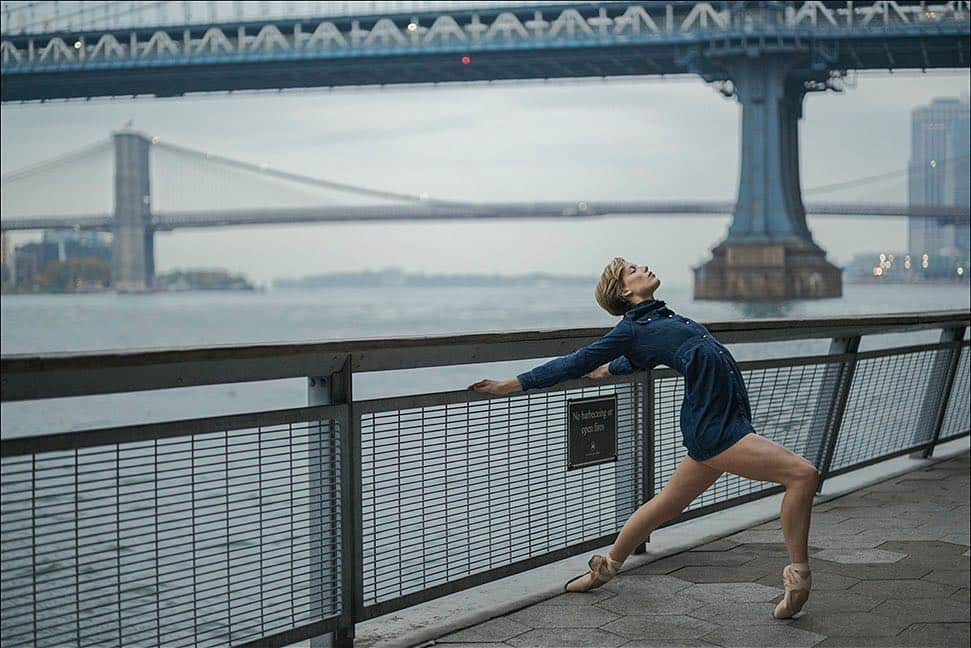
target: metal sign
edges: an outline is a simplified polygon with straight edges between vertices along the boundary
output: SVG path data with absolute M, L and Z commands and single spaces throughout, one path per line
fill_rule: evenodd
M 617 460 L 617 395 L 571 400 L 567 400 L 567 469 L 575 469 Z

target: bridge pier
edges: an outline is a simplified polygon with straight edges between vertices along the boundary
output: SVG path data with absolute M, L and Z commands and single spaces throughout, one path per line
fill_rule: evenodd
M 114 220 L 112 228 L 112 285 L 118 292 L 140 292 L 152 289 L 154 282 L 154 230 L 152 226 L 149 157 L 150 140 L 139 132 L 121 131 L 113 134 L 114 150 Z
M 712 250 L 712 259 L 694 269 L 694 295 L 696 299 L 744 300 L 779 300 L 836 297 L 841 296 L 841 269 L 826 260 L 825 251 L 814 242 L 807 226 L 799 179 L 798 121 L 802 115 L 802 103 L 805 93 L 813 89 L 826 89 L 812 78 L 821 76 L 820 70 L 808 75 L 797 67 L 800 60 L 790 55 L 740 56 L 722 61 L 719 75 L 703 74 L 706 80 L 730 79 L 731 89 L 725 94 L 733 94 L 742 106 L 741 158 L 739 188 L 731 226 L 725 239 Z

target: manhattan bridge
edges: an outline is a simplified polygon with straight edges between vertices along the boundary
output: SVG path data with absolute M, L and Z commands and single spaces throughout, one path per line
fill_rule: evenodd
M 968 207 L 913 206 L 837 201 L 804 203 L 799 173 L 798 126 L 807 92 L 842 91 L 847 74 L 857 70 L 967 68 L 971 49 L 971 2 L 590 2 L 584 3 L 488 2 L 36 2 L 4 3 L 2 11 L 2 101 L 7 103 L 107 97 L 176 96 L 229 91 L 403 84 L 424 86 L 512 80 L 697 75 L 742 106 L 738 196 L 726 202 L 591 200 L 576 195 L 545 203 L 480 203 L 410 195 L 304 176 L 193 149 L 127 129 L 115 133 L 112 139 L 3 176 L 3 230 L 73 227 L 113 232 L 113 284 L 129 291 L 150 288 L 154 278 L 154 232 L 182 228 L 310 222 L 476 218 L 589 218 L 608 215 L 732 214 L 728 235 L 712 250 L 712 259 L 695 270 L 696 298 L 823 298 L 841 294 L 841 273 L 812 238 L 805 215 L 931 218 L 964 226 L 968 221 Z M 205 205 L 164 208 L 164 192 L 178 195 L 192 182 L 238 194 L 237 186 L 277 182 L 274 201 L 253 201 L 217 210 Z M 98 175 L 113 203 L 85 211 L 67 192 L 50 192 L 52 186 L 70 187 L 69 175 Z M 845 185 L 881 181 L 862 172 Z

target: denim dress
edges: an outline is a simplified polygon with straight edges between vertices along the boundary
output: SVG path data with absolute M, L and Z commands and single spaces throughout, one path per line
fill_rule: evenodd
M 706 460 L 722 452 L 750 432 L 754 432 L 748 394 L 740 371 L 729 350 L 719 343 L 704 326 L 671 310 L 661 300 L 648 300 L 631 307 L 617 325 L 602 338 L 568 355 L 557 358 L 517 376 L 524 391 L 552 386 L 564 380 L 578 378 L 607 362 L 611 374 L 620 375 L 665 365 L 684 375 L 685 389 L 680 414 L 680 424 L 684 445 L 689 456 L 698 461 Z

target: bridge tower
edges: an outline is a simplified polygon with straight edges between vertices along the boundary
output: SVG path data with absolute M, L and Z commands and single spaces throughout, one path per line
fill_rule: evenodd
M 741 127 L 741 157 L 739 187 L 731 225 L 726 238 L 712 249 L 712 259 L 694 269 L 694 294 L 696 299 L 752 300 L 775 300 L 838 297 L 842 292 L 842 270 L 825 259 L 825 251 L 814 242 L 808 228 L 801 193 L 799 170 L 798 123 L 802 115 L 803 98 L 808 91 L 834 89 L 835 78 L 817 51 L 806 51 L 798 44 L 792 45 L 789 52 L 780 52 L 774 42 L 774 51 L 770 54 L 760 51 L 758 45 L 744 45 L 726 50 L 724 57 L 713 56 L 710 51 L 698 71 L 706 80 L 722 83 L 721 92 L 737 99 L 742 106 Z
M 121 292 L 139 292 L 151 289 L 154 283 L 154 230 L 152 226 L 149 158 L 150 140 L 143 134 L 128 130 L 113 133 L 114 151 L 114 220 L 112 228 L 112 282 L 115 289 Z

